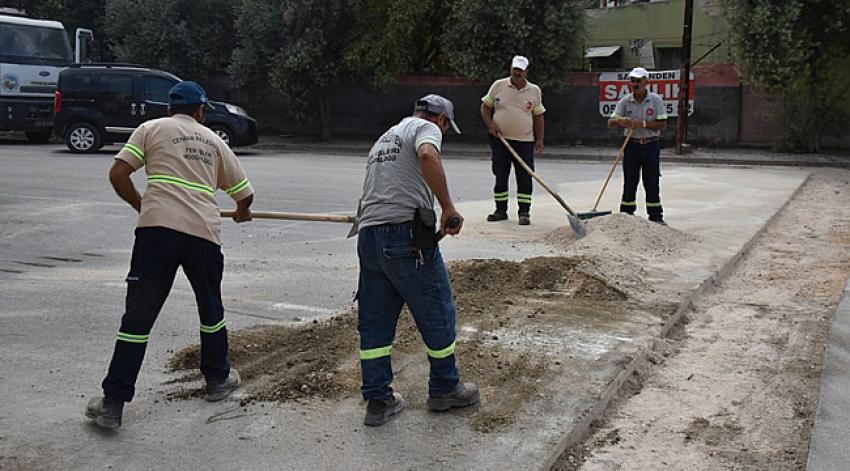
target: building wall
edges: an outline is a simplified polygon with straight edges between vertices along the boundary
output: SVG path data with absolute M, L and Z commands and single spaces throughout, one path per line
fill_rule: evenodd
M 454 80 L 435 80 L 429 77 L 410 77 L 382 90 L 374 89 L 351 83 L 335 85 L 330 91 L 331 134 L 336 137 L 373 139 L 403 117 L 411 114 L 414 101 L 425 94 L 438 93 L 450 98 L 455 104 L 456 120 L 463 133 L 461 140 L 484 142 L 486 138 L 486 130 L 480 117 L 480 99 L 486 92 L 489 84 L 481 83 L 477 84 Z M 590 144 L 615 142 L 618 138 L 617 131 L 607 129 L 607 120 L 599 114 L 598 73 L 580 73 L 571 77 L 561 89 L 544 89 L 544 104 L 546 108 L 546 141 L 552 143 Z M 699 144 L 732 145 L 738 141 L 740 110 L 740 88 L 737 72 L 730 66 L 714 66 L 695 69 L 696 85 L 695 111 L 690 120 L 689 133 L 692 142 Z M 279 94 L 270 91 L 261 99 L 248 102 L 246 97 L 235 96 L 236 102 L 244 105 L 257 120 L 262 133 L 303 134 L 307 133 L 318 134 L 318 128 L 306 129 L 298 126 L 286 111 L 288 105 Z M 664 136 L 675 136 L 676 120 L 671 119 Z
M 656 0 L 650 3 L 631 4 L 619 7 L 591 9 L 587 10 L 589 37 L 587 47 L 620 45 L 623 49 L 623 68 L 632 68 L 640 65 L 640 58 L 630 47 L 633 41 L 639 39 L 653 41 L 656 48 L 681 47 L 684 15 L 684 0 Z M 694 0 L 694 29 L 692 35 L 692 58 L 696 59 L 718 43 L 724 40 L 724 44 L 707 56 L 701 63 L 708 64 L 730 63 L 729 51 L 726 39 L 727 24 L 721 14 L 719 4 L 721 0 Z

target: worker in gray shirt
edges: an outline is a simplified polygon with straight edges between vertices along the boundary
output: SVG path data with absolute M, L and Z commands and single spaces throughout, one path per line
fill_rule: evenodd
M 374 426 L 381 425 L 405 407 L 403 397 L 390 387 L 392 381 L 391 352 L 398 319 L 404 303 L 408 306 L 422 337 L 430 364 L 428 409 L 442 411 L 471 405 L 479 401 L 479 390 L 473 383 L 460 383 L 455 357 L 456 333 L 456 312 L 447 270 L 437 244 L 434 196 L 442 208 L 440 233 L 453 235 L 460 232 L 464 220 L 452 203 L 440 155 L 442 135 L 450 129 L 460 132 L 455 122 L 452 102 L 438 95 L 428 95 L 416 101 L 413 116 L 405 118 L 385 132 L 375 143 L 369 153 L 359 215 L 358 250 L 360 269 L 357 299 L 363 398 L 368 401 L 364 424 Z
M 633 69 L 629 74 L 631 93 L 623 97 L 618 103 L 608 122 L 608 128 L 624 127 L 632 129 L 632 135 L 625 149 L 623 159 L 624 185 L 620 211 L 633 215 L 637 208 L 636 194 L 638 184 L 642 177 L 646 198 L 646 208 L 649 220 L 664 225 L 663 212 L 660 196 L 660 133 L 667 125 L 666 107 L 659 95 L 649 92 L 647 88 L 649 75 L 646 69 L 639 67 Z M 628 135 L 628 129 L 624 129 L 624 135 Z

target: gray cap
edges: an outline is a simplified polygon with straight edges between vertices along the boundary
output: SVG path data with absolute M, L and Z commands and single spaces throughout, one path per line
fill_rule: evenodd
M 453 129 L 458 134 L 462 134 L 454 120 L 453 103 L 449 100 L 439 95 L 433 94 L 429 94 L 416 101 L 414 111 L 423 111 L 435 114 L 445 114 L 449 120 Z

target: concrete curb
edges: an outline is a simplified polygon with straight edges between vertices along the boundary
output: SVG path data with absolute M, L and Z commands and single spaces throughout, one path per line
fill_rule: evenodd
M 811 471 L 826 471 L 844 468 L 850 459 L 850 449 L 846 446 L 850 435 L 847 425 L 850 420 L 850 411 L 847 407 L 847 399 L 850 389 L 850 278 L 848 278 L 840 301 L 830 323 L 827 347 L 824 353 L 824 365 L 820 381 L 819 401 L 812 432 L 807 463 L 807 469 Z
M 556 451 L 545 462 L 541 470 L 546 471 L 550 470 L 564 451 L 578 445 L 588 436 L 593 422 L 601 418 L 607 410 L 610 404 L 619 394 L 622 387 L 640 365 L 646 361 L 649 353 L 657 350 L 660 344 L 659 340 L 666 338 L 671 330 L 681 319 L 685 313 L 692 310 L 697 299 L 710 293 L 729 276 L 764 233 L 784 211 L 791 201 L 796 197 L 811 178 L 810 173 L 785 202 L 740 249 L 740 250 L 712 275 L 706 279 L 680 303 L 676 310 L 666 322 L 657 338 L 651 340 L 645 345 L 639 347 L 635 356 L 614 379 L 601 394 L 596 404 L 582 415 L 580 421 L 572 428 Z
M 815 167 L 850 168 L 850 159 L 832 160 L 776 159 L 768 158 L 763 159 L 751 158 L 703 157 L 695 156 L 682 157 L 673 155 L 662 154 L 662 162 L 667 163 L 702 165 L 774 166 L 797 167 Z M 284 153 L 319 153 L 353 155 L 364 155 L 369 152 L 369 147 L 324 145 L 318 146 L 291 144 L 282 146 L 270 145 L 266 146 L 262 145 L 257 146 L 256 150 L 266 150 Z M 548 152 L 540 159 L 557 161 L 602 162 L 612 162 L 616 155 L 615 150 L 610 153 L 600 154 L 590 153 Z M 450 159 L 490 159 L 489 151 L 465 150 L 452 149 L 449 147 L 446 152 Z

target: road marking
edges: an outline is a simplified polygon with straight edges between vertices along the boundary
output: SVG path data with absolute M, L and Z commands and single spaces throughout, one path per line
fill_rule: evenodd
M 279 302 L 281 303 L 274 303 L 272 307 L 278 310 L 290 310 L 312 312 L 324 314 L 331 314 L 336 311 L 329 309 L 320 307 L 303 305 L 287 303 Z

